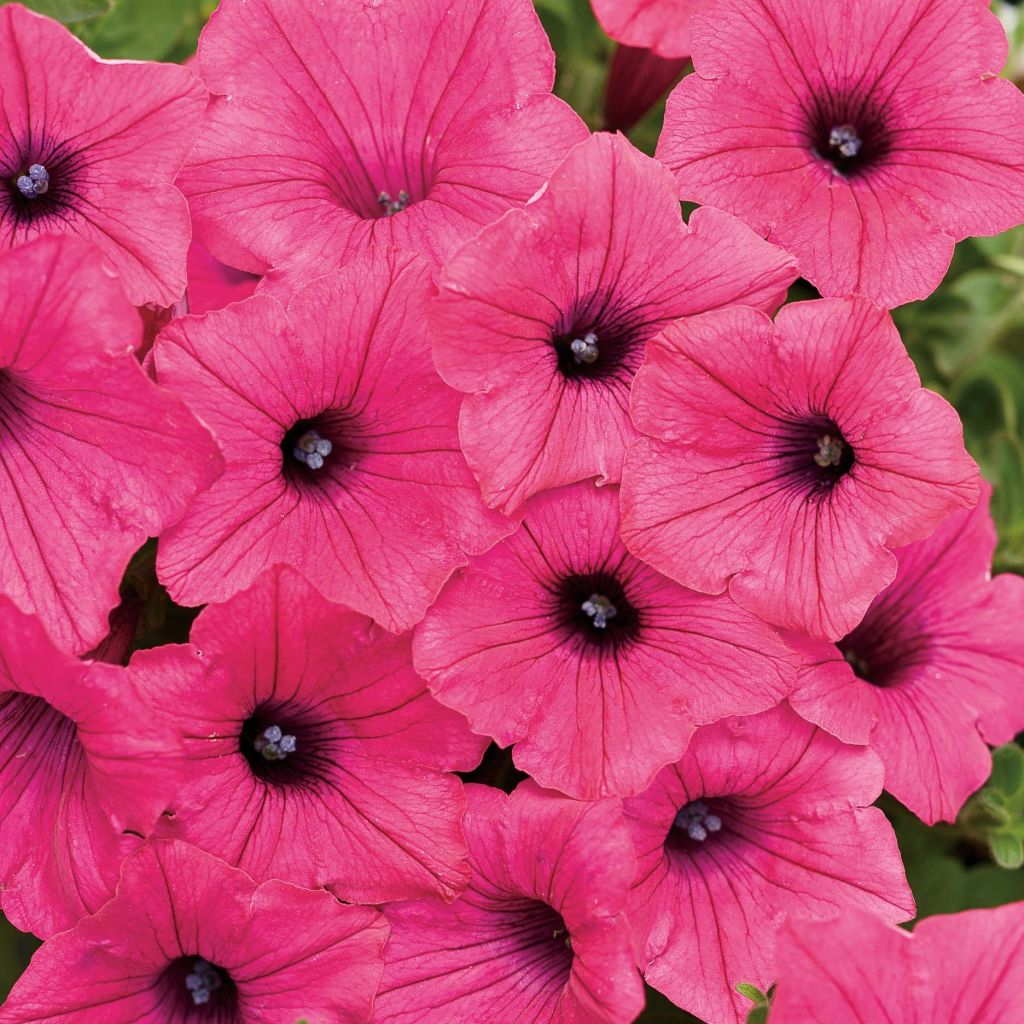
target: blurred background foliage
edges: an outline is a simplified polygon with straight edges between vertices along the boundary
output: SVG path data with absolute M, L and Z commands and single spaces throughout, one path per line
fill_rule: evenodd
M 925 384 L 946 396 L 960 412 L 969 449 L 995 487 L 993 510 L 1000 533 L 995 570 L 1024 572 L 1024 231 L 1023 227 L 994 238 L 970 239 L 959 245 L 945 282 L 929 299 L 897 309 L 893 314 Z M 1014 743 L 996 751 L 990 782 L 967 803 L 956 824 L 927 827 L 887 795 L 879 803 L 895 827 L 921 917 L 1024 899 L 1024 748 Z M 216 6 L 216 0 L 21 0 L 25 5 L 64 22 L 90 47 L 106 58 L 184 61 L 194 54 L 199 32 Z M 558 58 L 556 90 L 596 131 L 604 127 L 603 108 L 608 70 L 615 46 L 600 30 L 587 0 L 534 0 Z M 4 996 L 38 943 L 0 921 L 0 996 Z M 1024 19 L 1018 6 L 1005 0 L 993 0 L 993 7 L 1007 27 L 1012 45 L 1005 75 L 1024 83 Z M 663 99 L 628 135 L 641 150 L 653 155 L 664 112 Z M 642 1024 L 677 1024 L 696 1020 L 651 991 Z M 814 290 L 798 284 L 790 297 L 810 297 Z M 752 1023 L 765 1018 L 752 1001 Z

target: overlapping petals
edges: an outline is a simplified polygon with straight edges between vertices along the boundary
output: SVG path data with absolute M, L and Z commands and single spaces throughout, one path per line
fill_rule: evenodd
M 625 800 L 625 812 L 639 859 L 628 911 L 638 935 L 640 962 L 647 981 L 682 1007 L 710 1021 L 744 1021 L 750 1004 L 734 990 L 741 981 L 767 989 L 776 976 L 773 954 L 776 930 L 784 919 L 818 919 L 857 907 L 890 922 L 912 917 L 914 907 L 892 830 L 879 810 L 867 806 L 878 796 L 882 781 L 881 763 L 867 748 L 847 746 L 801 720 L 786 705 L 758 716 L 730 720 L 697 730 L 682 761 L 663 770 L 645 794 Z
M 617 801 L 582 803 L 560 797 L 527 780 L 510 796 L 486 787 L 470 786 L 466 825 L 473 875 L 465 895 L 449 906 L 423 902 L 395 904 L 385 908 L 392 930 L 386 953 L 386 968 L 373 1019 L 380 1024 L 463 1024 L 468 1021 L 514 1020 L 523 1024 L 629 1024 L 643 1006 L 642 988 L 633 961 L 624 915 L 625 889 L 635 862 Z
M 696 211 L 689 226 L 683 223 L 667 172 L 619 136 L 597 135 L 576 147 L 526 209 L 511 211 L 460 249 L 442 271 L 439 296 L 431 308 L 434 360 L 445 381 L 468 394 L 462 405 L 459 437 L 487 502 L 510 512 L 537 491 L 595 476 L 617 483 L 627 445 L 636 435 L 628 415 L 630 384 L 643 358 L 645 342 L 674 319 L 741 302 L 771 310 L 780 302 L 795 273 L 790 259 L 729 217 L 711 209 Z
M 960 420 L 945 400 L 923 388 L 888 314 L 856 298 L 785 306 L 774 323 L 755 310 L 725 310 L 671 325 L 648 349 L 648 363 L 637 376 L 631 409 L 638 427 L 650 436 L 632 447 L 623 478 L 623 535 L 628 549 L 683 584 L 711 594 L 727 589 L 737 602 L 768 621 L 835 641 L 854 629 L 874 597 L 895 577 L 896 559 L 890 550 L 929 535 L 949 514 L 975 505 L 979 494 L 978 469 L 964 450 Z

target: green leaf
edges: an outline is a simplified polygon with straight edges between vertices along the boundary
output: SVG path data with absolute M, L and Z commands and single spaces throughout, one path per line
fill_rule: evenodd
M 1021 836 L 1009 831 L 993 832 L 989 837 L 989 845 L 993 858 L 998 866 L 1003 869 L 1016 870 L 1024 865 L 1024 841 Z
M 78 33 L 83 40 L 103 58 L 113 59 L 162 60 L 173 50 L 190 16 L 199 6 L 196 0 L 118 0 L 117 6 L 106 16 L 83 27 Z
M 1007 796 L 1012 797 L 1024 790 L 1024 749 L 1012 743 L 995 749 L 992 755 L 993 767 L 988 786 Z
M 746 1024 L 765 1024 L 768 1020 L 769 1007 L 765 1004 L 752 1009 L 748 1015 Z
M 30 9 L 68 25 L 88 21 L 102 16 L 110 12 L 113 8 L 115 0 L 16 0 Z M 14 0 L 0 0 L 0 5 L 16 1 Z
M 737 992 L 757 1005 L 761 1005 L 767 1002 L 767 996 L 756 986 L 748 983 L 738 983 L 735 987 Z

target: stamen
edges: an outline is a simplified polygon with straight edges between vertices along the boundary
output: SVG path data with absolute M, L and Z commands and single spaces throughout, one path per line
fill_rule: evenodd
M 33 199 L 45 194 L 48 190 L 50 181 L 48 172 L 44 166 L 39 164 L 34 164 L 29 167 L 27 174 L 19 176 L 16 181 L 17 188 L 25 198 Z
M 831 127 L 829 138 L 829 145 L 831 149 L 836 149 L 842 157 L 851 158 L 858 156 L 862 146 L 862 142 L 855 128 L 848 124 Z
M 557 940 L 562 939 L 566 948 L 571 951 L 573 948 L 570 934 L 566 928 L 561 928 L 553 930 L 553 938 Z
M 275 724 L 266 728 L 255 740 L 253 744 L 256 751 L 267 761 L 276 761 L 283 760 L 289 755 L 296 751 L 296 739 L 294 735 L 285 735 L 280 727 Z
M 688 803 L 677 812 L 674 821 L 674 827 L 681 829 L 695 842 L 704 842 L 710 833 L 716 833 L 722 829 L 722 821 L 718 816 L 710 812 L 706 804 L 699 800 Z
M 840 438 L 825 434 L 817 438 L 818 453 L 814 455 L 814 462 L 821 468 L 840 465 L 845 445 L 844 441 Z
M 333 446 L 331 441 L 321 437 L 317 431 L 311 430 L 303 434 L 296 444 L 293 450 L 293 457 L 306 465 L 311 469 L 316 470 L 322 468 L 325 457 L 331 453 Z
M 614 618 L 617 614 L 617 609 L 608 598 L 600 594 L 591 594 L 588 600 L 582 603 L 581 608 L 587 615 L 593 619 L 593 627 L 604 630 L 609 619 Z
M 573 359 L 578 364 L 582 363 L 593 364 L 599 357 L 598 336 L 592 331 L 586 333 L 584 337 L 575 339 L 571 343 L 570 348 L 573 354 Z
M 411 196 L 404 189 L 399 191 L 398 196 L 396 200 L 391 200 L 389 193 L 385 191 L 381 192 L 378 197 L 378 203 L 382 208 L 386 216 L 391 216 L 406 209 L 411 200 Z
M 219 971 L 205 959 L 197 958 L 192 971 L 185 979 L 185 983 L 195 1005 L 199 1006 L 208 1004 L 212 995 L 222 987 L 223 982 Z

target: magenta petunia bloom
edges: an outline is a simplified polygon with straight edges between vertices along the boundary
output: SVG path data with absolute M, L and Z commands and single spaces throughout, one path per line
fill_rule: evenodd
M 848 910 L 827 921 L 788 923 L 781 931 L 777 955 L 778 987 L 769 1019 L 775 1024 L 835 1024 L 839 1021 L 871 1024 L 1009 1024 L 1020 1019 L 1021 991 L 1024 986 L 1024 902 L 928 918 L 916 925 L 912 935 L 861 911 Z
M 461 240 L 533 194 L 569 147 L 587 135 L 583 123 L 567 105 L 550 95 L 554 72 L 553 54 L 529 0 L 462 0 L 454 6 L 429 0 L 385 0 L 369 5 L 315 0 L 224 0 L 201 35 L 199 71 L 214 95 L 204 131 L 181 178 L 200 238 L 217 257 L 234 266 L 260 273 L 290 261 L 324 268 L 347 260 L 373 242 L 415 251 L 441 263 Z
M 107 615 L 119 602 L 118 587 L 133 551 L 180 516 L 199 489 L 208 485 L 223 468 L 215 444 L 178 398 L 155 386 L 140 369 L 132 348 L 141 333 L 138 316 L 109 272 L 97 265 L 95 250 L 77 239 L 49 237 L 0 255 L 0 500 L 3 528 L 0 538 L 0 590 L 24 610 L 36 614 L 59 645 L 80 654 L 92 648 L 107 634 Z M 6 7 L 0 10 L 0 24 L 11 15 Z
M 643 992 L 631 950 L 629 928 L 623 913 L 634 858 L 618 801 L 581 803 L 558 796 L 527 780 L 510 796 L 485 786 L 468 786 L 469 808 L 465 821 L 473 877 L 465 894 L 450 905 L 429 901 L 393 904 L 384 908 L 392 929 L 385 956 L 386 966 L 374 1013 L 374 1024 L 465 1024 L 469 1022 L 514 1021 L 518 1024 L 629 1024 L 643 1008 Z
M 857 298 L 791 304 L 780 312 L 774 325 L 759 311 L 735 308 L 672 325 L 648 348 L 648 362 L 636 378 L 631 412 L 638 427 L 650 436 L 632 447 L 623 476 L 623 538 L 631 551 L 681 583 L 710 594 L 727 590 L 738 603 L 770 622 L 832 640 L 846 635 L 860 621 L 872 599 L 895 577 L 896 559 L 890 550 L 925 537 L 954 511 L 975 506 L 980 491 L 977 467 L 964 448 L 960 420 L 945 400 L 923 388 L 889 315 Z
M 70 927 L 84 915 L 96 911 L 113 894 L 122 860 L 150 833 L 180 785 L 180 747 L 170 728 L 154 716 L 124 669 L 107 664 L 82 662 L 56 649 L 37 620 L 21 612 L 7 598 L 0 596 L 0 817 L 0 908 L 17 927 L 44 937 Z
M 628 47 L 646 49 L 663 58 L 681 58 L 689 56 L 691 51 L 690 36 L 690 21 L 700 0 L 592 0 L 593 10 L 602 27 L 610 38 Z
M 734 990 L 742 981 L 766 988 L 775 980 L 773 952 L 777 928 L 785 918 L 814 919 L 860 907 L 892 922 L 913 917 L 914 906 L 893 832 L 881 811 L 869 806 L 881 790 L 882 769 L 877 757 L 866 748 L 847 746 L 800 719 L 784 705 L 755 717 L 732 719 L 697 730 L 682 761 L 664 769 L 646 792 L 623 803 L 638 855 L 637 873 L 627 910 L 637 934 L 640 964 L 648 982 L 681 1007 L 711 1022 L 744 1021 L 750 1004 Z
M 1011 573 L 991 578 L 991 563 L 996 537 L 988 506 L 988 485 L 977 508 L 951 516 L 931 537 L 896 551 L 899 565 L 895 581 L 873 601 L 863 621 L 836 645 L 794 637 L 792 641 L 805 657 L 805 666 L 791 700 L 797 712 L 848 742 L 869 743 L 885 764 L 885 788 L 925 822 L 952 821 L 968 796 L 983 784 L 992 766 L 987 744 L 1008 743 L 1024 726 L 1024 646 L 1021 642 L 1021 625 L 1024 621 L 1024 579 Z
M 472 728 L 507 746 L 515 742 L 515 763 L 544 786 L 586 799 L 635 793 L 647 786 L 658 770 L 680 757 L 695 726 L 730 715 L 760 712 L 785 698 L 795 680 L 794 658 L 773 630 L 722 595 L 713 597 L 687 590 L 630 556 L 620 541 L 618 489 L 585 482 L 534 497 L 527 505 L 522 528 L 453 579 L 416 631 L 413 657 L 438 699 L 466 715 Z
M 170 305 L 185 289 L 185 256 L 191 233 L 186 200 L 172 184 L 198 133 L 207 95 L 195 73 L 184 67 L 146 62 L 100 60 L 58 23 L 14 4 L 0 9 L 0 250 L 14 248 L 44 233 L 72 234 L 95 244 L 106 265 L 117 272 L 132 303 Z
M 187 605 L 223 600 L 248 587 L 270 566 L 287 563 L 302 572 L 326 597 L 366 613 L 391 630 L 407 629 L 419 620 L 453 570 L 509 532 L 511 523 L 485 508 L 457 441 L 458 395 L 446 387 L 434 371 L 424 330 L 427 302 L 432 292 L 429 264 L 414 256 L 375 250 L 305 288 L 285 307 L 273 297 L 258 295 L 225 310 L 179 320 L 164 331 L 154 352 L 159 381 L 177 389 L 216 437 L 228 466 L 221 479 L 194 502 L 184 519 L 161 539 L 157 571 L 175 600 Z
M 199 242 L 193 242 L 189 249 L 187 262 L 188 278 L 187 296 L 188 312 L 197 314 L 223 308 L 233 302 L 240 301 L 254 293 L 260 280 L 258 276 L 223 264 L 209 253 Z
M 887 308 L 930 295 L 943 277 L 958 239 L 1001 232 L 1024 221 L 1024 99 L 1015 85 L 997 77 L 1007 57 L 1006 34 L 984 0 L 867 0 L 821 3 L 793 0 L 718 0 L 693 14 L 690 42 L 696 73 L 683 80 L 670 97 L 657 154 L 676 174 L 681 198 L 712 204 L 735 214 L 797 257 L 801 273 L 828 296 L 859 293 Z
M 462 447 L 489 504 L 511 511 L 537 491 L 595 476 L 617 483 L 627 443 L 636 436 L 628 415 L 630 383 L 643 358 L 645 342 L 675 319 L 740 302 L 770 309 L 781 301 L 795 274 L 790 258 L 727 215 L 708 209 L 698 210 L 685 225 L 667 172 L 620 136 L 596 135 L 573 149 L 543 190 L 525 209 L 511 211 L 464 246 L 442 270 L 439 295 L 430 308 L 435 363 L 446 382 L 466 393 L 459 422 Z
M 95 914 L 42 945 L 0 1012 L 0 1024 L 112 1024 L 116 1021 L 140 1024 L 291 1024 L 301 1019 L 311 1024 L 367 1024 L 381 974 L 387 925 L 379 911 L 341 904 L 327 892 L 305 890 L 278 880 L 257 885 L 243 873 L 186 844 L 159 842 L 148 844 L 126 861 L 116 897 Z
M 368 903 L 436 895 L 451 899 L 469 880 L 465 843 L 460 823 L 465 804 L 462 782 L 447 770 L 468 770 L 478 765 L 486 741 L 470 733 L 463 718 L 436 703 L 412 668 L 410 636 L 394 637 L 363 616 L 328 602 L 291 569 L 276 569 L 226 604 L 207 606 L 193 626 L 190 646 L 169 646 L 135 655 L 130 671 L 162 718 L 172 725 L 186 748 L 187 762 L 168 833 L 203 848 L 259 880 L 278 878 L 311 888 L 327 887 L 346 901 Z

